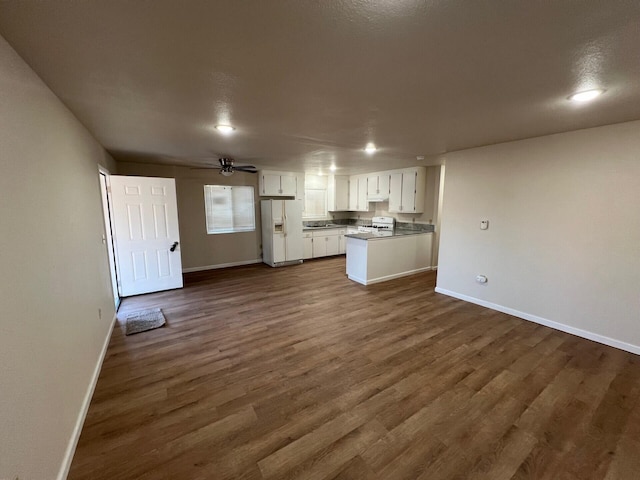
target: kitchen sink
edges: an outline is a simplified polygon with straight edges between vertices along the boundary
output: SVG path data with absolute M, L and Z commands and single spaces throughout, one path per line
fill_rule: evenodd
M 312 229 L 329 228 L 333 227 L 334 228 L 339 228 L 342 226 L 335 224 L 324 224 L 326 225 L 309 226 L 303 227 L 307 229 Z

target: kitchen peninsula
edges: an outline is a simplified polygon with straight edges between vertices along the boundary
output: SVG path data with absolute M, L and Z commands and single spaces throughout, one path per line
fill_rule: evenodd
M 432 257 L 432 242 L 433 232 L 419 229 L 396 229 L 383 235 L 376 233 L 361 233 L 345 235 L 346 241 L 346 273 L 350 280 L 366 285 L 382 282 L 432 269 L 431 261 Z

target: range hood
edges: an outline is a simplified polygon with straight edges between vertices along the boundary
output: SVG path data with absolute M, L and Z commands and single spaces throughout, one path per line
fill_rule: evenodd
M 370 202 L 385 202 L 389 200 L 389 194 L 387 193 L 380 193 L 382 194 L 371 195 L 367 196 L 367 201 Z

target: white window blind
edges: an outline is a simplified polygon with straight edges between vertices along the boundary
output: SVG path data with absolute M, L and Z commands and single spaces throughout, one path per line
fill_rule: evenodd
M 231 186 L 205 185 L 204 189 L 206 220 L 207 234 L 213 234 L 230 233 L 251 231 L 255 231 L 255 221 L 254 188 L 251 186 Z
M 326 189 L 305 189 L 305 204 L 304 217 L 308 218 L 327 217 L 327 193 Z

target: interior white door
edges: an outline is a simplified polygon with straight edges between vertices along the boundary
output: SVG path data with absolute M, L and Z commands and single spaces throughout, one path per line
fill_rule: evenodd
M 109 187 L 108 178 L 107 174 L 101 171 L 99 174 L 102 198 L 103 216 L 105 228 L 105 241 L 107 249 L 108 259 L 110 270 L 110 274 L 112 282 L 112 290 L 114 298 L 114 304 L 117 310 L 120 302 L 120 299 L 118 286 L 114 244 L 113 240 L 111 208 L 109 204 L 109 197 L 108 193 Z
M 175 179 L 125 176 L 110 176 L 115 239 L 119 278 L 119 289 L 121 297 L 171 289 L 183 287 L 175 182 Z

